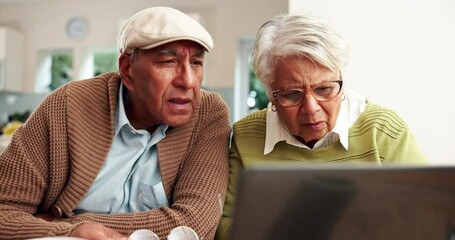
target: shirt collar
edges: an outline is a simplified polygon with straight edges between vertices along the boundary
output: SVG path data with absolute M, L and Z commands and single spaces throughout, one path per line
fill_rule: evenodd
M 120 85 L 118 93 L 118 100 L 116 108 L 115 117 L 115 127 L 114 131 L 115 137 L 119 132 L 120 130 L 124 125 L 129 124 L 129 121 L 126 115 L 124 107 L 123 92 L 123 83 L 120 83 Z
M 120 83 L 119 91 L 118 96 L 118 103 L 116 107 L 116 109 L 114 121 L 115 121 L 114 135 L 115 137 L 119 133 L 123 126 L 128 125 L 131 129 L 135 129 L 134 128 L 130 123 L 128 118 L 127 118 L 124 106 L 123 90 L 124 88 L 123 83 Z M 158 129 L 163 135 L 168 128 L 170 126 L 166 124 L 159 124 L 161 125 L 156 128 L 155 133 Z
M 350 128 L 364 110 L 366 105 L 366 101 L 365 97 L 355 93 L 346 91 L 340 110 L 335 127 L 314 145 L 313 149 L 324 147 L 330 145 L 339 140 L 343 147 L 347 150 L 349 145 L 349 136 L 348 132 Z M 274 147 L 278 142 L 283 141 L 291 145 L 306 149 L 310 149 L 309 147 L 299 141 L 293 136 L 289 132 L 287 128 L 279 119 L 278 113 L 271 110 L 271 102 L 268 106 L 266 124 L 266 136 L 264 150 L 264 155 L 273 151 Z

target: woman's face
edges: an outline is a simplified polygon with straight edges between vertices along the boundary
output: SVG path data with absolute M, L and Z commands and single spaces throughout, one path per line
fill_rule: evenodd
M 301 103 L 295 106 L 289 107 L 283 107 L 274 97 L 272 101 L 275 106 L 280 119 L 286 126 L 292 135 L 296 137 L 304 143 L 321 139 L 331 130 L 334 128 L 341 107 L 342 95 L 341 93 L 332 99 L 327 101 L 318 101 L 309 90 L 324 82 L 331 81 L 340 80 L 341 76 L 327 68 L 313 62 L 307 58 L 302 56 L 289 56 L 282 59 L 278 60 L 275 75 L 275 80 L 271 85 L 272 91 L 292 89 L 297 88 L 304 89 L 306 93 Z

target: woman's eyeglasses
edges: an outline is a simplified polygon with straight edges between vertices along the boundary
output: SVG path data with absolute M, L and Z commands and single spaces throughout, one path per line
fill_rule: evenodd
M 301 88 L 285 89 L 273 91 L 273 96 L 282 106 L 286 107 L 290 107 L 295 106 L 300 104 L 308 93 L 312 94 L 318 101 L 328 101 L 334 98 L 341 92 L 343 81 L 341 80 L 336 80 L 334 81 L 329 81 L 323 82 L 319 84 L 308 90 L 306 90 Z

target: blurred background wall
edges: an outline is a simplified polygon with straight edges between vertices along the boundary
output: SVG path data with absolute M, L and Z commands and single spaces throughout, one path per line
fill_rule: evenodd
M 455 151 L 452 138 L 455 134 L 455 114 L 452 106 L 455 101 L 454 78 L 455 61 L 450 59 L 455 53 L 454 43 L 455 39 L 455 2 L 451 0 L 388 0 L 376 1 L 346 0 L 342 1 L 330 0 L 233 0 L 229 1 L 197 0 L 189 1 L 177 0 L 0 0 L 0 26 L 19 31 L 23 37 L 23 55 L 20 67 L 20 91 L 0 88 L 0 124 L 4 123 L 10 114 L 34 109 L 48 92 L 42 90 L 43 66 L 46 53 L 61 49 L 71 50 L 73 60 L 72 79 L 80 79 L 91 76 L 87 73 L 87 61 L 94 50 L 116 51 L 116 37 L 122 23 L 134 13 L 146 7 L 163 5 L 177 8 L 194 16 L 206 27 L 214 39 L 215 47 L 207 58 L 204 88 L 219 92 L 231 108 L 231 122 L 237 121 L 251 110 L 247 102 L 251 97 L 250 75 L 248 61 L 249 51 L 257 29 L 268 19 L 281 13 L 305 10 L 310 11 L 331 21 L 347 39 L 351 49 L 350 62 L 343 73 L 347 87 L 366 95 L 370 101 L 395 109 L 408 123 L 420 144 L 432 162 L 439 164 L 452 164 Z M 68 20 L 78 15 L 87 21 L 88 28 L 87 35 L 81 39 L 71 39 L 67 34 Z
M 330 20 L 340 31 L 348 41 L 351 49 L 350 62 L 344 72 L 343 76 L 348 87 L 367 96 L 371 101 L 396 110 L 410 126 L 421 146 L 434 163 L 451 164 L 455 163 L 455 141 L 453 137 L 455 133 L 455 76 L 453 72 L 455 65 L 453 58 L 455 54 L 455 0 L 436 0 L 432 1 L 416 0 L 388 0 L 376 1 L 346 0 L 342 1 L 330 0 L 289 0 L 289 7 L 291 11 L 309 10 Z

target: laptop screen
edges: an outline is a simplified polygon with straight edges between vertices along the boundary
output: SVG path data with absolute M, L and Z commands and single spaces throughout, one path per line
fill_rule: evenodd
M 231 239 L 239 240 L 248 239 L 308 239 L 313 240 L 370 239 L 384 239 L 443 240 L 451 239 L 452 230 L 455 229 L 455 167 L 445 166 L 420 167 L 414 166 L 389 166 L 385 167 L 353 166 L 307 167 L 300 165 L 288 165 L 282 166 L 271 165 L 254 167 L 244 171 L 240 177 L 234 212 L 234 217 L 231 232 Z

